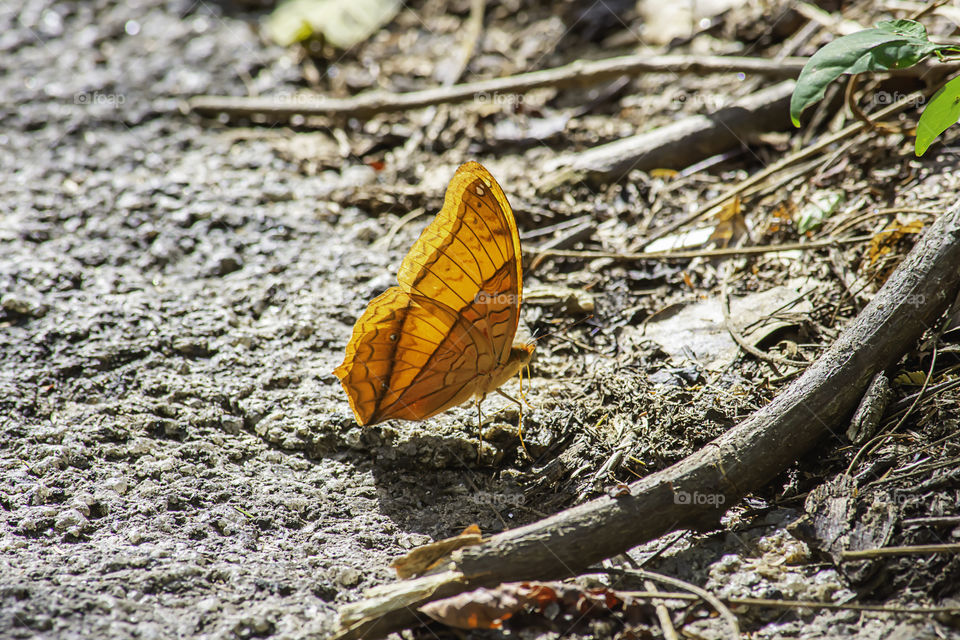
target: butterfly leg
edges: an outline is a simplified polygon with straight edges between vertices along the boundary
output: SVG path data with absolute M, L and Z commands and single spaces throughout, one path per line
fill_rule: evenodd
M 528 381 L 530 378 L 530 369 L 529 364 L 522 367 L 519 373 L 520 391 L 520 400 L 529 408 L 533 409 L 533 406 L 527 401 L 526 396 L 526 392 L 523 386 L 523 374 L 524 368 L 527 373 Z
M 483 399 L 482 397 L 477 397 L 475 401 L 477 409 L 478 421 L 478 465 L 482 460 L 483 435 L 482 432 L 482 422 L 481 403 Z
M 529 453 L 525 445 L 522 434 L 523 410 L 523 403 L 500 389 L 496 389 L 497 393 L 507 399 L 517 404 L 519 408 L 518 435 L 522 448 L 527 457 L 532 460 L 532 457 Z

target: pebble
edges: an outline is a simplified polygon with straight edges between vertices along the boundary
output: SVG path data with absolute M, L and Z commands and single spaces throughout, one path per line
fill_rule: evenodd
M 355 569 L 348 567 L 337 569 L 336 571 L 335 580 L 344 587 L 352 587 L 358 584 L 360 579 L 360 573 Z
M 60 514 L 55 521 L 55 528 L 60 531 L 64 531 L 68 529 L 77 528 L 81 528 L 87 523 L 87 519 L 80 511 L 75 508 L 69 508 Z
M 42 303 L 40 299 L 16 293 L 9 293 L 4 295 L 0 299 L 0 308 L 10 314 L 36 318 L 41 317 L 47 313 L 48 307 Z

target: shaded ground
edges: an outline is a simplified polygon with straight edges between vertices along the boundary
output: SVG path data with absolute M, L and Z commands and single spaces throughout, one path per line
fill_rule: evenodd
M 593 318 L 549 297 L 526 305 L 525 321 L 531 331 L 564 330 L 539 346 L 524 433 L 532 461 L 523 457 L 516 438 L 517 411 L 498 398 L 486 401 L 485 454 L 478 465 L 473 409 L 459 408 L 429 422 L 358 428 L 332 372 L 365 302 L 394 282 L 396 266 L 427 218 L 399 226 L 391 244 L 371 246 L 416 206 L 434 212 L 456 164 L 475 157 L 487 163 L 512 197 L 524 234 L 585 213 L 597 223 L 591 240 L 609 250 L 628 250 L 652 219 L 711 196 L 759 157 L 740 157 L 721 174 L 696 173 L 673 182 L 643 174 L 595 192 L 582 184 L 557 197 L 536 192 L 531 171 L 560 146 L 575 148 L 666 122 L 693 105 L 675 96 L 729 91 L 728 83 L 707 78 L 678 87 L 651 76 L 583 95 L 533 94 L 520 109 L 482 102 L 446 108 L 416 145 L 406 140 L 424 127 L 418 116 L 396 115 L 298 137 L 285 128 L 228 128 L 179 115 L 176 99 L 200 93 L 269 93 L 300 86 L 304 74 L 293 53 L 263 44 L 252 27 L 262 12 L 225 3 L 151 1 L 138 4 L 31 2 L 0 7 L 0 172 L 0 600 L 0 637 L 313 637 L 331 630 L 337 605 L 394 576 L 387 564 L 408 549 L 476 522 L 488 533 L 530 521 L 681 458 L 775 395 L 783 374 L 747 358 L 715 369 L 649 342 L 641 327 L 717 293 L 716 263 L 626 265 L 608 260 L 546 262 L 527 276 L 528 290 L 551 283 L 589 292 L 597 309 Z M 649 567 L 730 594 L 803 599 L 853 597 L 910 604 L 943 604 L 956 596 L 958 562 L 952 558 L 897 559 L 846 575 L 820 560 L 783 530 L 803 513 L 805 494 L 846 468 L 857 449 L 838 436 L 732 514 L 721 532 L 685 536 Z M 923 403 L 901 432 L 910 435 L 866 457 L 856 471 L 864 502 L 886 490 L 892 545 L 952 541 L 953 527 L 906 525 L 905 519 L 956 514 L 956 400 L 949 395 Z M 506 3 L 488 9 L 487 30 L 467 75 L 500 75 L 614 52 L 616 34 L 638 19 L 626 8 L 519 9 Z M 428 62 L 444 57 L 468 8 L 429 5 L 404 11 L 386 35 L 324 70 L 319 89 L 342 94 L 379 84 L 400 90 L 434 85 Z M 956 193 L 956 157 L 947 151 L 918 162 L 899 138 L 878 141 L 815 186 L 860 194 L 850 216 L 871 206 L 947 207 Z M 737 296 L 765 290 L 797 276 L 817 283 L 812 309 L 779 334 L 812 358 L 857 309 L 822 256 L 816 260 L 765 258 L 737 283 Z M 759 637 L 940 636 L 953 633 L 946 619 L 846 613 L 778 613 L 743 616 Z M 592 100 L 593 106 L 554 137 L 513 135 Z M 927 372 L 930 351 L 923 346 L 903 370 Z M 786 151 L 783 139 L 756 148 L 761 162 Z M 858 274 L 864 248 L 833 259 Z M 411 31 L 423 27 L 423 49 L 408 54 Z M 789 228 L 765 231 L 771 241 L 797 238 Z M 639 560 L 665 545 L 659 540 L 633 553 Z M 949 352 L 937 369 L 945 380 L 952 363 Z M 782 192 L 758 203 L 772 210 Z

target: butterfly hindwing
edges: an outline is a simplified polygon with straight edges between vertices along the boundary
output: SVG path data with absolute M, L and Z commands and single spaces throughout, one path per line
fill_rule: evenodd
M 334 373 L 341 379 L 359 423 L 370 424 L 393 418 L 416 420 L 429 417 L 486 391 L 485 384 L 506 364 L 517 328 L 522 287 L 519 236 L 508 201 L 493 177 L 479 163 L 469 162 L 459 168 L 448 187 L 443 208 L 418 239 L 402 263 L 398 275 L 399 287 L 393 287 L 372 301 L 356 325 L 342 365 Z

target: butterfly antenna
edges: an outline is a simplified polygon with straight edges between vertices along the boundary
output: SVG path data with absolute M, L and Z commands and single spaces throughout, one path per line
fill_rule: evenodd
M 585 317 L 571 323 L 564 327 L 536 336 L 531 339 L 531 343 L 535 344 L 540 340 L 551 336 L 567 332 L 574 327 L 594 318 L 593 314 Z

